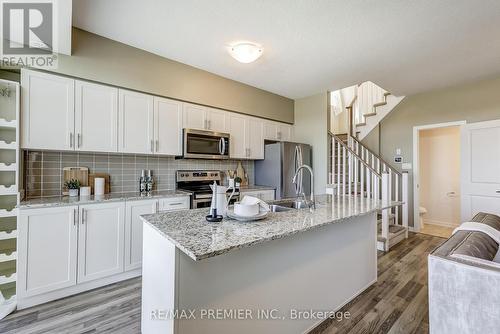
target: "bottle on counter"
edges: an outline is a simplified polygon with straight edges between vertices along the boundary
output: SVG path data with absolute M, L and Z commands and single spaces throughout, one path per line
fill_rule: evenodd
M 139 192 L 141 193 L 146 192 L 146 170 L 143 169 L 141 172 L 141 175 L 139 179 Z
M 154 180 L 152 174 L 152 170 L 146 170 L 146 192 L 150 192 L 153 190 Z

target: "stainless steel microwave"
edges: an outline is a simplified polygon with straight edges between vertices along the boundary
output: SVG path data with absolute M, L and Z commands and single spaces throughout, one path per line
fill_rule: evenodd
M 184 129 L 183 134 L 183 158 L 208 159 L 229 159 L 229 154 L 230 134 L 190 129 Z

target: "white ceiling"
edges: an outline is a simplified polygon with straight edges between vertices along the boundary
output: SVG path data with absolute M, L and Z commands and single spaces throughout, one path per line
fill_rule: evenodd
M 492 0 L 310 0 L 73 0 L 73 24 L 77 27 L 201 69 L 291 98 L 298 98 L 370 80 L 398 95 L 407 95 L 500 74 L 500 1 Z M 225 48 L 229 42 L 247 40 L 259 43 L 264 47 L 264 55 L 253 64 L 240 64 L 229 56 Z

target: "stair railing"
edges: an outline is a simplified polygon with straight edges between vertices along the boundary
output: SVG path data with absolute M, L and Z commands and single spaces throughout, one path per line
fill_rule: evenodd
M 347 146 L 357 154 L 363 161 L 372 166 L 372 168 L 380 174 L 384 173 L 388 173 L 388 192 L 387 197 L 390 201 L 403 202 L 401 206 L 392 207 L 391 212 L 394 216 L 394 223 L 402 226 L 406 228 L 406 237 L 408 232 L 408 172 L 399 172 L 379 156 L 356 139 L 355 137 L 348 135 L 347 138 Z

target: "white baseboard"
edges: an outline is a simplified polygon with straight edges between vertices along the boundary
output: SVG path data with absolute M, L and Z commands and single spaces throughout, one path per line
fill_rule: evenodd
M 424 218 L 424 227 L 427 223 L 429 225 L 433 225 L 447 227 L 458 227 L 459 225 L 460 224 L 455 224 L 448 222 L 439 221 L 435 220 L 425 220 Z

